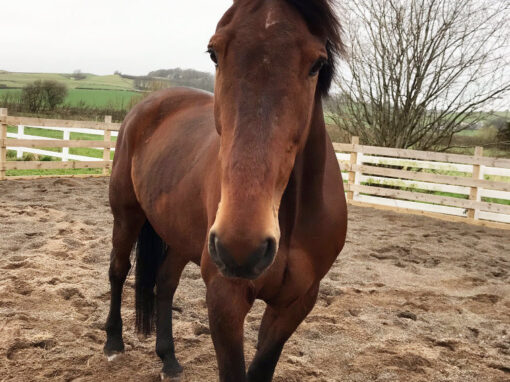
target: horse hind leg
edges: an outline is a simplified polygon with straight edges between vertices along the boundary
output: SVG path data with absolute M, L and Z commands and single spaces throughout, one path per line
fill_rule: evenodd
M 172 311 L 173 297 L 176 290 L 183 270 L 188 261 L 185 257 L 179 255 L 170 248 L 166 244 L 159 236 L 148 221 L 142 227 L 137 247 L 136 284 L 136 305 L 137 317 L 136 324 L 138 332 L 148 336 L 152 331 L 154 320 L 154 301 L 156 309 L 156 352 L 163 362 L 161 376 L 162 380 L 178 380 L 183 369 L 176 358 L 172 329 Z M 155 297 L 154 292 L 155 285 L 157 292 Z
M 124 283 L 131 266 L 130 259 L 131 250 L 142 225 L 145 220 L 145 216 L 139 207 L 125 208 L 122 213 L 114 214 L 114 221 L 112 239 L 112 249 L 110 257 L 109 279 L 111 290 L 111 296 L 109 312 L 105 327 L 107 335 L 107 339 L 104 348 L 104 352 L 108 360 L 112 360 L 120 353 L 124 352 L 124 345 L 122 335 L 122 324 L 121 311 L 122 291 Z
M 183 370 L 176 357 L 173 338 L 172 323 L 172 315 L 173 297 L 178 285 L 183 270 L 188 261 L 170 249 L 167 249 L 166 257 L 159 270 L 156 283 L 157 290 L 156 305 L 156 352 L 163 362 L 163 367 L 161 373 L 161 380 L 178 380 Z

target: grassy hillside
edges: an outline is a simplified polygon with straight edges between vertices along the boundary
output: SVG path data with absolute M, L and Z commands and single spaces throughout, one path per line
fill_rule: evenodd
M 85 78 L 81 80 L 72 79 L 70 74 L 44 73 L 21 73 L 0 71 L 0 88 L 4 87 L 11 88 L 21 88 L 31 82 L 38 80 L 52 80 L 60 82 L 64 84 L 70 89 L 82 88 L 87 89 L 130 90 L 134 90 L 132 79 L 123 78 L 118 75 L 109 75 L 101 76 L 90 74 L 84 74 Z
M 28 84 L 38 80 L 52 80 L 66 85 L 68 89 L 68 94 L 64 102 L 67 107 L 109 108 L 119 110 L 127 110 L 132 103 L 133 96 L 139 97 L 140 93 L 134 90 L 134 80 L 121 77 L 120 75 L 109 75 L 101 76 L 89 74 L 84 74 L 85 78 L 78 80 L 72 78 L 70 74 L 44 73 L 19 73 L 0 71 L 0 104 L 3 96 L 8 94 L 17 96 L 21 94 L 21 89 Z

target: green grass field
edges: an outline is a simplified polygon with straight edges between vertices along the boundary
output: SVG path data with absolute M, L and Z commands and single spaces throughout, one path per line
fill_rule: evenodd
M 129 104 L 133 97 L 140 97 L 140 93 L 132 91 L 118 90 L 95 90 L 75 89 L 71 89 L 66 98 L 65 103 L 74 106 L 79 106 L 82 101 L 85 105 L 93 107 L 101 107 L 112 106 L 119 109 L 125 109 Z
M 131 99 L 134 97 L 140 97 L 140 93 L 138 92 L 126 90 L 99 90 L 77 89 L 68 89 L 68 95 L 63 103 L 72 106 L 79 106 L 82 104 L 88 107 L 96 107 L 100 108 L 105 107 L 111 107 L 117 109 L 126 109 L 130 103 Z M 0 97 L 4 94 L 10 94 L 21 95 L 21 89 L 0 89 Z

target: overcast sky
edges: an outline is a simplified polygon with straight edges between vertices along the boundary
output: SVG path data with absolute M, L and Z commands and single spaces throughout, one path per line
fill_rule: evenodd
M 23 72 L 61 72 L 68 73 L 80 68 L 84 72 L 99 74 L 112 74 L 116 70 L 129 74 L 141 75 L 157 69 L 179 67 L 214 72 L 213 65 L 205 51 L 209 40 L 221 16 L 231 6 L 232 0 L 86 0 L 14 0 L 1 2 L 0 41 L 0 70 Z

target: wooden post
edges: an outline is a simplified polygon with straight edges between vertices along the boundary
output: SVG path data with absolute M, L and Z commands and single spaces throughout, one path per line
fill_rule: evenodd
M 109 161 L 112 159 L 110 158 L 111 148 L 109 147 L 105 147 L 103 153 L 103 160 L 105 161 Z M 107 142 L 111 142 L 111 130 L 105 129 L 104 132 L 104 141 Z M 109 173 L 110 165 L 109 165 L 103 168 L 103 175 L 108 175 Z M 105 123 L 112 123 L 112 117 L 110 116 L 105 116 Z
M 350 157 L 350 164 L 351 168 L 349 169 L 348 178 L 348 183 L 349 187 L 350 187 L 356 183 L 357 176 L 357 172 L 352 170 L 352 166 L 356 165 L 358 161 L 358 155 L 357 148 L 356 148 L 351 152 Z M 354 145 L 359 145 L 359 137 L 353 136 L 351 139 L 351 143 Z M 347 199 L 349 200 L 353 200 L 354 198 L 354 192 L 352 191 L 348 191 L 347 194 Z
M 475 186 L 470 188 L 469 200 L 477 201 L 481 200 L 479 188 Z M 482 179 L 483 175 L 481 170 L 481 166 L 477 164 L 473 165 L 472 179 Z M 467 214 L 468 218 L 478 220 L 479 216 L 479 209 L 468 209 Z M 483 156 L 483 147 L 476 146 L 474 156 L 475 158 Z
M 6 118 L 7 120 L 8 110 L 5 108 L 0 108 L 0 143 L 1 141 L 0 148 L 0 180 L 6 180 L 6 172 L 5 167 L 7 160 L 7 151 L 6 144 L 5 140 L 7 139 L 7 125 Z

